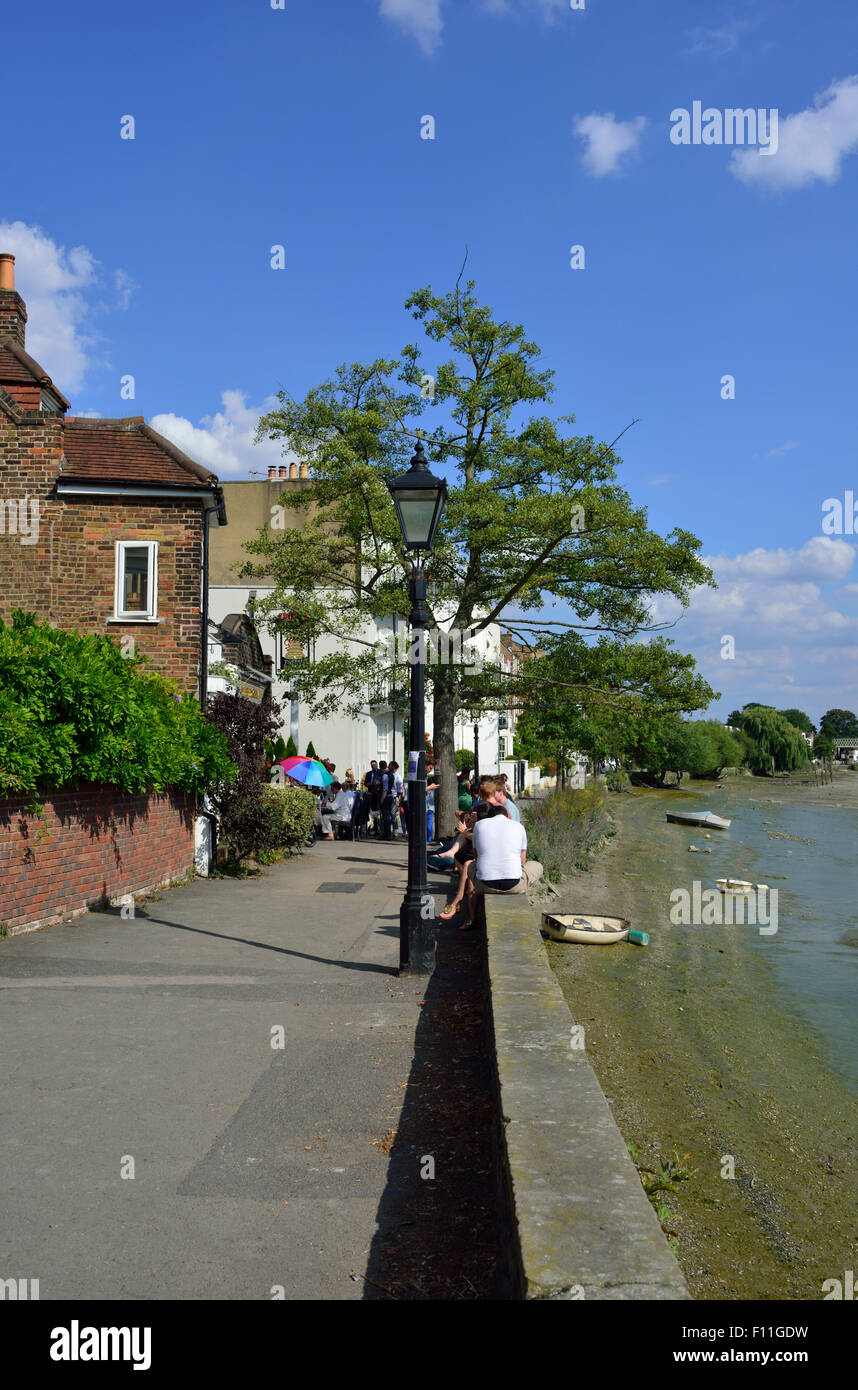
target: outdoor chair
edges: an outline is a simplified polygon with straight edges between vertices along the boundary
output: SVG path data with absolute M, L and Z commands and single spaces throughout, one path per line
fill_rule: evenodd
M 345 823 L 340 823 L 335 826 L 335 834 L 337 839 L 353 840 L 360 838 L 366 838 L 366 829 L 369 807 L 369 798 L 362 792 L 355 800 L 352 810 L 351 822 Z

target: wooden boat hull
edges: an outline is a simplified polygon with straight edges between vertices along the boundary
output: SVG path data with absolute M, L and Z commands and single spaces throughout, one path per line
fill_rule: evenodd
M 667 812 L 666 817 L 668 822 L 691 825 L 697 828 L 706 829 L 710 828 L 721 829 L 729 828 L 731 821 L 708 812 Z
M 621 917 L 611 917 L 598 914 L 566 914 L 560 915 L 544 912 L 542 916 L 543 931 L 554 941 L 573 942 L 580 944 L 601 945 L 610 944 L 627 939 L 631 928 L 631 920 Z

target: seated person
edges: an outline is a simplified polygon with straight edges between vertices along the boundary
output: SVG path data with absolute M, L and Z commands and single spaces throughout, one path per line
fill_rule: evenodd
M 441 842 L 439 850 L 427 854 L 427 865 L 440 871 L 452 869 L 462 850 L 466 847 L 470 847 L 471 832 L 476 819 L 476 813 L 470 810 L 466 812 L 460 811 L 456 812 L 456 834 Z
M 442 920 L 448 921 L 457 915 L 465 896 L 468 867 L 474 857 L 473 834 L 476 824 L 489 816 L 491 808 L 488 802 L 481 802 L 475 811 L 461 814 L 456 823 L 461 827 L 450 867 L 458 871 L 458 881 L 454 898 L 439 915 Z
M 334 837 L 333 830 L 333 824 L 347 824 L 351 822 L 352 806 L 347 793 L 343 789 L 338 781 L 333 781 L 329 788 L 329 794 L 334 793 L 333 800 L 327 800 L 321 804 L 321 826 L 324 838 L 331 841 Z
M 476 925 L 476 895 L 489 894 L 524 893 L 543 876 L 543 867 L 538 862 L 526 860 L 527 836 L 522 823 L 510 821 L 504 807 L 490 803 L 485 816 L 475 825 L 473 833 L 474 861 L 466 866 L 466 889 L 470 919 L 462 929 Z

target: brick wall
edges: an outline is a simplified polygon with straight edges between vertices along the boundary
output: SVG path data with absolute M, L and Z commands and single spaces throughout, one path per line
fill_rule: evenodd
M 195 695 L 198 689 L 201 618 L 202 508 L 189 500 L 94 498 L 58 498 L 51 495 L 63 456 L 63 426 L 60 416 L 28 414 L 24 425 L 18 427 L 0 411 L 0 618 L 9 623 L 13 608 L 34 612 L 39 622 L 50 622 L 63 630 L 75 629 L 134 640 L 133 649 L 147 657 L 146 668 L 175 679 L 183 690 Z M 116 540 L 158 540 L 158 623 L 106 622 L 114 610 L 115 546 Z
M 0 918 L 12 935 L 69 920 L 127 894 L 142 892 L 185 876 L 193 868 L 195 799 L 188 793 L 174 792 L 164 795 L 127 793 L 112 787 L 85 785 L 77 789 L 40 793 L 41 818 L 27 810 L 33 798 L 0 799 Z

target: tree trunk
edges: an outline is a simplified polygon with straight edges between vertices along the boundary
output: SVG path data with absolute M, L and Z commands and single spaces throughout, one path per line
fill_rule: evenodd
M 435 794 L 435 835 L 439 838 L 455 833 L 456 813 L 458 806 L 457 781 L 455 758 L 455 719 L 458 707 L 458 702 L 455 687 L 437 676 L 434 683 L 433 714 L 433 743 L 436 761 L 436 770 L 440 778 L 440 787 Z

